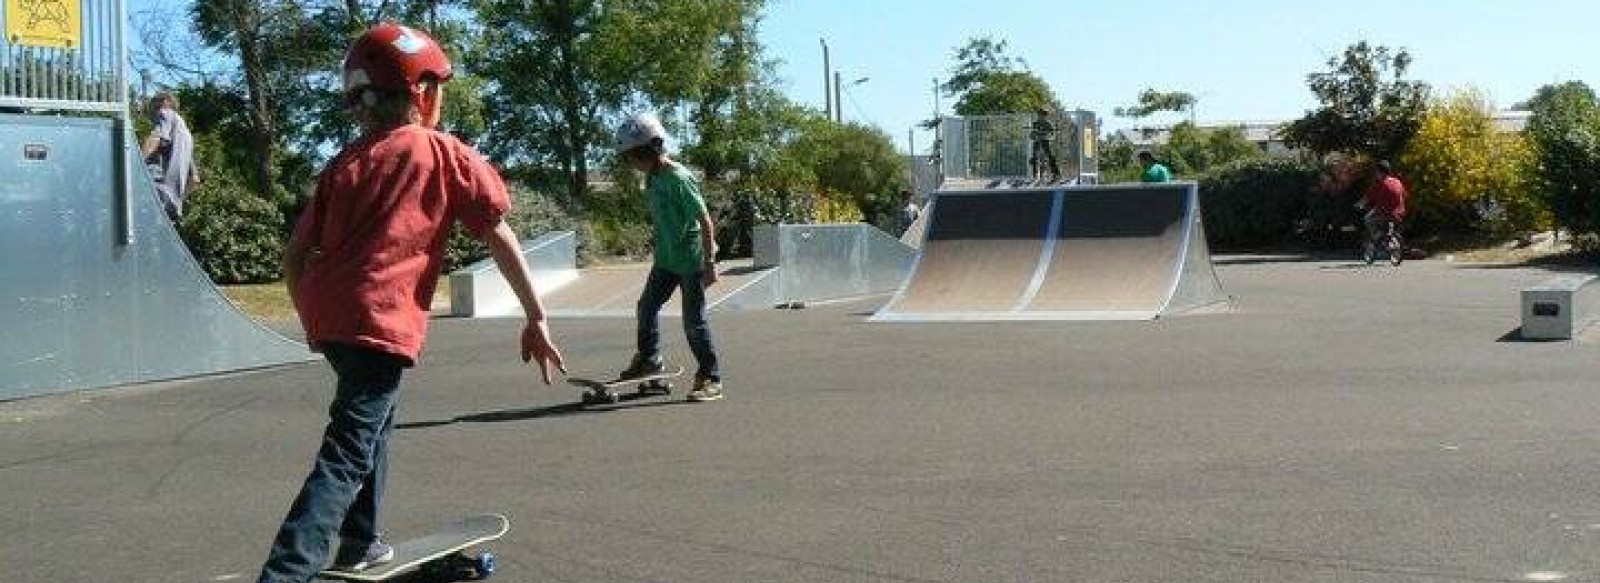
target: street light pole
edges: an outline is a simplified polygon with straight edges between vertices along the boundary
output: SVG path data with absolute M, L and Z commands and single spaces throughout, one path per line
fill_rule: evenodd
M 833 119 L 833 109 L 832 105 L 833 101 L 833 89 L 830 83 L 830 73 L 832 72 L 828 46 L 825 39 L 819 39 L 823 53 L 824 81 L 824 87 L 823 98 L 825 105 L 825 114 L 828 119 Z

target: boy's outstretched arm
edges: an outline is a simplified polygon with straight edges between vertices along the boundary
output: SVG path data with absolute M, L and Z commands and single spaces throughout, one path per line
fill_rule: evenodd
M 527 322 L 521 336 L 521 355 L 524 362 L 535 361 L 540 368 L 543 382 L 548 385 L 552 383 L 554 369 L 567 373 L 560 351 L 551 339 L 543 306 L 534 287 L 516 235 L 503 220 L 493 229 L 483 235 L 482 240 L 490 249 L 492 256 L 504 277 L 517 296 L 527 318 Z

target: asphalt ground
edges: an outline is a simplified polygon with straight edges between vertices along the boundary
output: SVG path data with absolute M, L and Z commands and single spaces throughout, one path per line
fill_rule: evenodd
M 541 387 L 515 356 L 518 321 L 436 320 L 424 363 L 406 379 L 385 513 L 392 538 L 415 536 L 472 512 L 502 512 L 513 530 L 496 543 L 504 582 L 1383 582 L 1600 581 L 1600 343 L 1516 341 L 1518 289 L 1549 276 L 1544 270 L 1411 262 L 1398 269 L 1280 258 L 1223 257 L 1217 271 L 1237 301 L 1232 312 L 1137 323 L 872 324 L 862 318 L 881 300 L 713 316 L 729 399 L 711 404 L 684 404 L 679 397 L 631 401 L 596 412 L 578 408 L 576 387 Z M 0 579 L 9 582 L 250 582 L 317 446 L 333 380 L 325 364 L 313 363 L 283 369 L 0 403 Z M 573 374 L 601 376 L 622 366 L 633 348 L 630 319 L 554 321 Z M 675 318 L 664 322 L 671 357 L 691 365 Z

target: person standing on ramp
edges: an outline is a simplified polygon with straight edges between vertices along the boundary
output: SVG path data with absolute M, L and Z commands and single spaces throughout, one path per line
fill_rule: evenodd
M 143 143 L 141 150 L 161 198 L 162 206 L 170 220 L 175 223 L 181 219 L 185 202 L 191 189 L 199 185 L 199 177 L 194 160 L 194 142 L 185 120 L 178 111 L 178 98 L 170 92 L 162 92 L 151 98 L 146 111 L 152 122 L 152 130 Z
M 394 548 L 382 540 L 379 515 L 385 490 L 388 442 L 393 430 L 402 372 L 416 363 L 426 338 L 430 304 L 444 261 L 450 226 L 457 222 L 485 243 L 525 310 L 527 320 L 520 339 L 522 361 L 535 360 L 547 385 L 555 368 L 565 371 L 561 354 L 551 340 L 544 313 L 513 230 L 502 220 L 510 208 L 510 197 L 499 175 L 479 153 L 450 135 L 436 131 L 443 100 L 442 84 L 452 77 L 451 63 L 436 42 L 422 31 L 386 22 L 367 31 L 347 51 L 343 67 L 344 104 L 361 124 L 361 135 L 327 165 L 285 251 L 285 280 L 312 350 L 321 352 L 334 370 L 337 382 L 322 442 L 312 468 L 278 531 L 258 583 L 306 583 L 325 567 L 334 537 L 341 541 L 332 568 L 356 572 L 394 560 Z
M 1056 129 L 1049 119 L 1049 111 L 1042 107 L 1035 110 L 1036 117 L 1030 126 L 1030 136 L 1032 144 L 1032 153 L 1029 161 L 1033 179 L 1042 181 L 1045 169 L 1049 168 L 1050 176 L 1049 180 L 1056 181 L 1061 177 L 1058 162 L 1053 150 L 1052 142 L 1055 138 Z
M 653 264 L 637 304 L 637 352 L 619 378 L 626 379 L 647 376 L 665 370 L 661 353 L 659 313 L 676 289 L 682 292 L 682 321 L 689 346 L 698 364 L 693 388 L 687 395 L 689 402 L 715 401 L 723 398 L 721 379 L 707 314 L 705 290 L 717 281 L 715 228 L 697 184 L 690 171 L 667 156 L 665 145 L 667 135 L 659 119 L 651 113 L 640 113 L 630 117 L 621 124 L 616 133 L 616 147 L 625 164 L 645 174 L 647 196 L 652 216 L 654 253 Z

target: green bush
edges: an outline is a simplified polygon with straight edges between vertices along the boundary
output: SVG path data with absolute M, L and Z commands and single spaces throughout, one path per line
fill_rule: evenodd
M 1408 189 L 1408 230 L 1414 239 L 1429 235 L 1484 235 L 1507 237 L 1548 228 L 1550 223 L 1544 201 L 1536 195 L 1532 178 L 1536 167 L 1532 145 L 1524 133 L 1508 133 L 1495 130 L 1492 118 L 1495 109 L 1481 93 L 1468 90 L 1431 103 L 1419 129 L 1397 161 L 1397 168 Z
M 593 255 L 595 235 L 587 225 L 575 219 L 555 198 L 518 186 L 511 186 L 512 210 L 505 219 L 521 240 L 530 240 L 549 233 L 563 231 L 574 231 L 577 236 L 579 261 L 583 262 Z M 458 225 L 453 228 L 447 245 L 445 273 L 450 272 L 469 264 L 489 257 L 488 249 L 482 242 L 470 236 Z
M 278 206 L 263 199 L 248 188 L 235 176 L 220 171 L 203 175 L 204 183 L 189 194 L 178 230 L 193 255 L 214 282 L 225 284 L 275 282 L 280 276 L 285 241 L 282 233 L 283 215 Z
M 1240 161 L 1217 168 L 1203 175 L 1200 181 L 1202 212 L 1210 245 L 1226 248 L 1243 248 L 1276 245 L 1289 239 L 1309 213 L 1312 193 L 1318 183 L 1319 171 L 1315 166 L 1292 160 L 1263 159 Z

